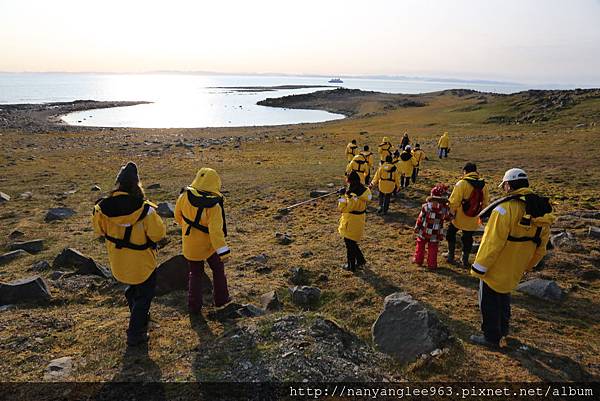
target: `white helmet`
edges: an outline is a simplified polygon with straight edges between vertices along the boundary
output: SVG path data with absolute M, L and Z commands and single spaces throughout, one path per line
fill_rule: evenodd
M 404 151 L 410 151 L 412 149 L 410 145 L 406 145 L 404 149 L 406 150 Z
M 508 182 L 523 179 L 528 179 L 528 175 L 527 174 L 524 170 L 517 168 L 512 168 L 508 170 L 507 170 L 504 175 L 501 184 L 498 186 L 501 187 L 506 182 Z

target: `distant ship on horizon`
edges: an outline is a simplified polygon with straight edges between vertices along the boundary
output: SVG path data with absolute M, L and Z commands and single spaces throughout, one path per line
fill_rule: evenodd
M 333 78 L 328 81 L 330 83 L 343 83 L 343 81 L 339 78 Z

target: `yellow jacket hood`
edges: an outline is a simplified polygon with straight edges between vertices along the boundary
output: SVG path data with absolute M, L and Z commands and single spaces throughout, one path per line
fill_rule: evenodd
M 217 172 L 213 169 L 204 167 L 199 170 L 195 178 L 190 186 L 195 189 L 199 191 L 209 192 L 217 194 L 221 197 L 221 179 Z

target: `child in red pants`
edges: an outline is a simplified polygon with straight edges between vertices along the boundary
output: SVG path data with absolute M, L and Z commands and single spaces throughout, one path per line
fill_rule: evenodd
M 423 264 L 425 253 L 425 246 L 427 243 L 427 264 L 429 268 L 437 268 L 437 262 L 438 245 L 444 238 L 444 221 L 450 221 L 451 215 L 448 204 L 448 187 L 443 184 L 437 184 L 431 191 L 431 196 L 428 197 L 423 205 L 415 226 L 415 231 L 417 235 L 415 252 L 413 257 L 412 262 L 420 266 Z

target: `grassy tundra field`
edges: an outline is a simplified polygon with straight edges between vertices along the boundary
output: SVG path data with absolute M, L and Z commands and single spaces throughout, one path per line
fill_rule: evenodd
M 252 325 L 264 329 L 279 316 L 302 312 L 291 303 L 288 293 L 290 268 L 301 267 L 308 271 L 312 284 L 323 290 L 320 304 L 305 316 L 324 316 L 371 344 L 371 327 L 383 307 L 383 298 L 396 291 L 405 291 L 435 311 L 453 335 L 442 354 L 402 366 L 392 361 L 385 366 L 385 375 L 395 380 L 456 381 L 577 381 L 600 380 L 600 242 L 588 236 L 588 227 L 600 225 L 598 220 L 576 217 L 581 210 L 600 210 L 600 169 L 598 165 L 600 126 L 600 91 L 528 92 L 512 95 L 496 95 L 458 90 L 419 95 L 390 95 L 339 89 L 328 93 L 265 101 L 265 105 L 324 109 L 347 114 L 347 119 L 325 123 L 270 127 L 213 129 L 83 129 L 52 126 L 37 133 L 15 128 L 0 129 L 0 190 L 13 198 L 0 205 L 0 247 L 6 252 L 15 229 L 24 233 L 23 239 L 45 239 L 44 251 L 0 266 L 0 281 L 5 282 L 37 274 L 47 279 L 53 298 L 48 304 L 20 304 L 0 311 L 0 365 L 5 381 L 43 381 L 48 361 L 65 356 L 73 357 L 75 367 L 66 381 L 170 381 L 225 380 L 231 359 L 271 357 L 269 344 L 260 344 L 247 356 L 243 350 L 219 350 L 221 358 L 203 359 L 201 353 L 238 325 Z M 161 188 L 146 191 L 150 200 L 175 202 L 181 187 L 190 183 L 200 166 L 214 167 L 221 175 L 225 191 L 232 256 L 226 267 L 230 290 L 235 302 L 259 304 L 259 295 L 276 289 L 285 307 L 275 314 L 223 323 L 205 316 L 214 309 L 207 306 L 200 322 L 190 319 L 186 309 L 186 293 L 176 292 L 156 298 L 152 308 L 151 338 L 147 357 L 126 355 L 125 330 L 129 313 L 121 289 L 99 278 L 74 277 L 52 280 L 53 268 L 36 273 L 29 268 L 40 259 L 51 263 L 64 247 L 74 248 L 107 266 L 105 245 L 94 239 L 90 223 L 93 202 L 112 187 L 118 168 L 129 160 L 137 162 L 144 185 L 159 183 Z M 574 249 L 554 249 L 544 268 L 529 275 L 555 280 L 568 294 L 562 303 L 550 303 L 516 292 L 513 298 L 512 332 L 501 352 L 494 352 L 468 343 L 468 336 L 479 331 L 480 319 L 477 303 L 478 281 L 465 270 L 442 262 L 435 273 L 409 263 L 414 247 L 413 227 L 421 204 L 435 182 L 456 183 L 466 161 L 476 162 L 494 197 L 501 195 L 496 185 L 507 168 L 521 167 L 529 173 L 534 190 L 552 198 L 558 219 L 554 229 L 571 231 L 580 245 Z M 342 186 L 345 163 L 344 148 L 352 138 L 375 149 L 384 135 L 397 144 L 405 130 L 428 154 L 419 181 L 391 205 L 389 216 L 367 215 L 366 237 L 361 245 L 369 264 L 355 275 L 340 268 L 345 259 L 345 249 L 337 231 L 338 215 L 334 196 L 295 209 L 288 216 L 278 216 L 277 209 L 307 199 L 311 190 Z M 160 250 L 160 262 L 180 252 L 180 234 L 172 218 L 166 218 L 169 243 Z M 78 213 L 67 220 L 45 223 L 44 216 L 49 207 L 71 207 Z M 441 161 L 435 156 L 437 139 L 446 130 L 451 136 L 451 157 Z M 294 240 L 290 245 L 279 245 L 274 233 L 288 232 Z M 251 257 L 265 253 L 265 269 L 255 269 Z M 97 184 L 103 192 L 90 192 Z

